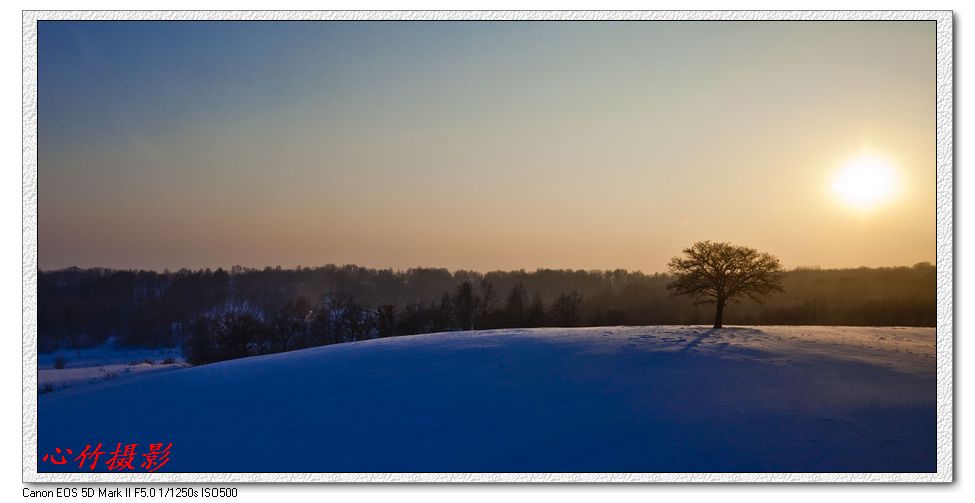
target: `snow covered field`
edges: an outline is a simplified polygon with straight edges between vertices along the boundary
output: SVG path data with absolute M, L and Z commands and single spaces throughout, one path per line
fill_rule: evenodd
M 142 453 L 150 442 L 173 442 L 166 472 L 932 472 L 936 470 L 935 330 L 931 328 L 791 327 L 723 328 L 663 326 L 508 330 L 430 334 L 337 345 L 147 374 L 39 395 L 39 471 L 79 471 L 77 462 L 59 466 L 40 461 L 43 454 L 70 447 L 76 456 L 88 444 L 102 443 L 106 453 L 118 444 L 138 443 Z
M 184 359 L 178 348 L 166 348 L 152 349 L 119 347 L 111 343 L 98 347 L 42 353 L 38 354 L 38 393 L 49 393 L 67 388 L 89 385 L 112 379 L 124 379 L 132 375 L 178 368 L 185 366 Z M 56 368 L 56 363 L 60 357 L 65 363 L 62 369 Z

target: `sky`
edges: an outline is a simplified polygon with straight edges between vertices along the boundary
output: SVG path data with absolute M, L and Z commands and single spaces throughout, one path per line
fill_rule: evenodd
M 697 240 L 728 241 L 773 253 L 787 267 L 898 266 L 936 260 L 935 22 L 125 22 L 41 21 L 38 28 L 38 264 L 43 271 L 71 266 L 157 269 L 355 264 L 380 268 L 439 267 L 485 271 L 541 268 L 665 270 L 669 259 Z M 837 188 L 850 172 L 861 175 L 851 191 Z

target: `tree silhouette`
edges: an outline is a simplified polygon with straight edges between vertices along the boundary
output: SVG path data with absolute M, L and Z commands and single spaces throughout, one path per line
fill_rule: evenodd
M 460 330 L 473 330 L 476 316 L 476 299 L 473 291 L 473 287 L 470 281 L 465 281 L 457 287 L 456 292 L 452 299 L 453 309 L 455 317 L 455 321 Z
M 503 312 L 504 316 L 504 325 L 507 327 L 522 327 L 526 317 L 528 294 L 523 284 L 519 282 L 513 286 L 506 300 Z
M 567 294 L 565 293 L 559 295 L 550 308 L 552 320 L 559 326 L 569 327 L 578 325 L 580 307 L 583 301 L 582 295 L 577 291 L 573 291 Z
M 497 300 L 497 293 L 492 283 L 486 278 L 480 279 L 480 295 L 475 295 L 474 312 L 474 317 L 472 327 L 476 329 L 485 327 L 491 325 L 490 319 L 494 304 Z
M 716 307 L 714 328 L 721 328 L 724 308 L 728 301 L 736 301 L 744 296 L 761 303 L 761 297 L 774 292 L 784 292 L 781 283 L 785 274 L 777 258 L 767 253 L 760 252 L 754 249 L 725 242 L 715 243 L 703 240 L 683 250 L 683 256 L 675 257 L 669 262 L 670 273 L 677 277 L 666 287 L 677 295 L 690 295 L 697 304 L 715 303 Z
M 546 319 L 546 309 L 540 293 L 536 290 L 532 296 L 528 311 L 525 316 L 525 321 L 524 325 L 528 327 L 541 327 L 545 325 Z

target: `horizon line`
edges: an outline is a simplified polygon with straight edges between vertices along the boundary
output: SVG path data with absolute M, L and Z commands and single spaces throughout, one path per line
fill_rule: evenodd
M 405 268 L 363 266 L 352 263 L 338 264 L 325 262 L 325 264 L 310 266 L 298 265 L 286 267 L 280 265 L 257 267 L 244 266 L 237 264 L 227 267 L 181 267 L 177 269 L 133 268 L 102 266 L 68 266 L 57 268 L 37 268 L 38 273 L 52 273 L 73 270 L 89 271 L 94 270 L 102 270 L 116 272 L 150 272 L 158 274 L 171 274 L 184 271 L 195 272 L 211 271 L 212 272 L 223 271 L 229 274 L 236 274 L 271 270 L 294 272 L 308 270 L 317 270 L 332 267 L 341 269 L 350 267 L 378 271 L 391 271 L 395 273 L 403 273 L 415 270 L 431 270 L 446 271 L 452 275 L 459 273 L 474 273 L 484 275 L 495 273 L 526 273 L 542 271 L 561 271 L 594 273 L 611 272 L 639 273 L 646 275 L 668 275 L 668 271 L 647 272 L 641 269 L 611 268 L 597 268 L 545 267 L 510 269 L 494 269 L 486 271 L 471 269 L 430 266 L 413 266 Z M 932 261 L 920 261 L 912 264 L 896 265 L 829 267 L 814 265 L 800 265 L 787 268 L 783 267 L 784 272 L 809 271 L 834 271 L 868 269 L 887 269 L 910 268 L 921 266 L 937 267 Z

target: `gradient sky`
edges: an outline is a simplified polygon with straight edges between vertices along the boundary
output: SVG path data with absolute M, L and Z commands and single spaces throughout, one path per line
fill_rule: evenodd
M 38 28 L 38 173 L 39 267 L 181 268 L 349 263 L 375 267 L 431 266 L 474 270 L 554 268 L 665 270 L 668 259 L 695 240 L 711 239 L 749 245 L 777 255 L 785 266 L 841 267 L 903 265 L 935 260 L 935 22 L 49 22 Z M 864 211 L 842 203 L 831 190 L 831 179 L 842 162 L 867 150 L 894 165 L 901 187 L 889 203 Z

